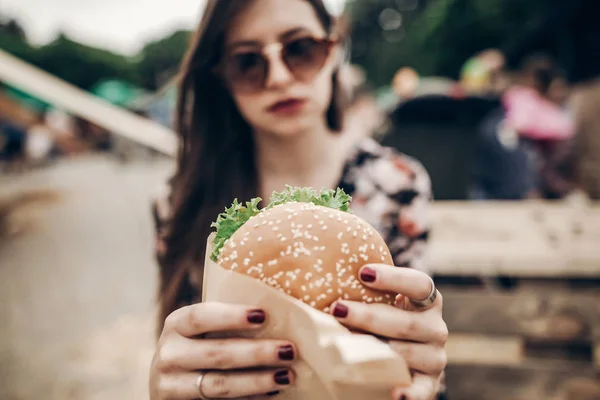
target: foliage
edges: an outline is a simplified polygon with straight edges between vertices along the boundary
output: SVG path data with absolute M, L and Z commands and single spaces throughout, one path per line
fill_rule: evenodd
M 421 75 L 434 75 L 456 77 L 465 61 L 477 52 L 490 47 L 507 49 L 520 39 L 545 16 L 553 1 L 544 0 L 437 0 L 428 2 L 420 1 L 423 5 L 411 12 L 403 12 L 403 27 L 405 35 L 402 40 L 395 42 L 386 39 L 385 34 L 378 22 L 379 16 L 384 9 L 397 7 L 403 1 L 385 0 L 353 0 L 348 9 L 356 29 L 353 34 L 353 42 L 374 44 L 369 47 L 367 52 L 362 53 L 360 48 L 353 52 L 353 60 L 365 68 L 370 80 L 377 84 L 387 84 L 399 68 L 406 66 L 414 67 Z
M 165 38 L 147 44 L 142 50 L 139 57 L 139 72 L 141 76 L 141 81 L 144 87 L 155 89 L 164 84 L 177 70 L 186 51 L 191 35 L 191 31 L 180 30 Z
M 179 31 L 163 39 L 150 43 L 135 57 L 129 57 L 84 45 L 73 40 L 62 34 L 49 44 L 39 47 L 32 46 L 27 40 L 24 29 L 16 21 L 3 18 L 0 14 L 0 48 L 82 89 L 88 90 L 101 81 L 110 80 L 119 80 L 142 86 L 148 89 L 155 89 L 174 74 L 185 52 L 190 35 L 189 31 Z

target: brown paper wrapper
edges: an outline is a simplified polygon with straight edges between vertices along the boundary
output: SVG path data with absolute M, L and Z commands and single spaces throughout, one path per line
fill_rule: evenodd
M 203 302 L 210 301 L 250 305 L 266 309 L 269 317 L 262 329 L 258 331 L 214 334 L 210 337 L 252 337 L 291 340 L 297 347 L 300 356 L 293 366 L 296 376 L 295 384 L 281 393 L 277 398 L 288 400 L 389 400 L 392 388 L 409 384 L 411 379 L 406 363 L 403 358 L 395 353 L 388 344 L 370 335 L 352 333 L 334 318 L 251 277 L 224 269 L 210 259 L 213 235 L 208 239 L 203 282 Z

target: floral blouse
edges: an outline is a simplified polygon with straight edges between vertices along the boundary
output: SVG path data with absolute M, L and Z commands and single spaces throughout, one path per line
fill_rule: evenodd
M 339 186 L 352 196 L 351 208 L 354 214 L 364 219 L 377 229 L 387 243 L 395 262 L 396 266 L 413 268 L 426 272 L 425 252 L 429 234 L 428 206 L 432 198 L 431 185 L 428 173 L 419 162 L 390 148 L 382 146 L 370 137 L 360 141 L 351 153 L 346 163 Z M 156 254 L 159 260 L 166 250 L 165 244 L 163 240 L 170 212 L 166 186 L 153 202 L 152 206 L 156 232 Z M 198 285 L 191 273 L 190 277 L 193 284 Z

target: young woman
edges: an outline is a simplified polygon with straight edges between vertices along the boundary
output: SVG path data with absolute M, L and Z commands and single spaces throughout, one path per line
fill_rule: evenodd
M 154 204 L 157 227 L 157 252 L 161 267 L 159 339 L 150 377 L 151 399 L 243 398 L 277 393 L 294 384 L 293 360 L 299 355 L 293 343 L 279 340 L 238 339 L 214 340 L 202 338 L 206 332 L 257 328 L 268 318 L 269 310 L 258 310 L 250 305 L 200 304 L 203 256 L 211 222 L 234 198 L 247 199 L 258 196 L 268 201 L 271 192 L 283 189 L 285 185 L 335 188 L 339 186 L 354 196 L 353 211 L 373 224 L 385 237 L 399 268 L 373 264 L 362 270 L 367 286 L 400 294 L 399 307 L 339 302 L 332 308 L 334 316 L 344 325 L 388 338 L 392 347 L 405 357 L 414 374 L 412 386 L 394 389 L 390 396 L 395 399 L 429 400 L 436 395 L 446 360 L 444 346 L 448 333 L 441 314 L 441 299 L 423 268 L 423 253 L 429 231 L 424 212 L 431 197 L 429 179 L 423 168 L 415 161 L 369 141 L 350 147 L 343 136 L 344 106 L 338 71 L 343 62 L 343 43 L 337 35 L 334 22 L 321 0 L 209 0 L 201 23 L 181 69 L 177 130 L 181 137 L 177 169 L 167 196 Z

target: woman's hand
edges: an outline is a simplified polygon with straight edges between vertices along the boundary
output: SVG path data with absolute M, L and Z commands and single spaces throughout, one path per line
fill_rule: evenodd
M 212 332 L 249 330 L 261 328 L 267 317 L 265 311 L 244 306 L 208 302 L 191 305 L 177 310 L 167 317 L 151 366 L 150 383 L 150 400 L 200 399 L 237 398 L 255 395 L 274 394 L 293 383 L 294 375 L 290 367 L 297 353 L 293 344 L 283 340 L 249 339 L 201 339 L 201 335 Z M 200 372 L 204 372 L 204 377 L 200 380 Z M 259 370 L 255 367 L 266 367 Z
M 392 267 L 387 265 L 376 264 L 363 267 L 359 273 L 362 283 L 374 289 L 389 292 L 397 293 L 396 306 L 377 304 L 368 304 L 346 301 L 338 301 L 332 308 L 332 314 L 344 325 L 390 339 L 390 346 L 405 358 L 413 376 L 412 384 L 407 387 L 396 388 L 392 394 L 393 400 L 431 400 L 437 395 L 440 384 L 440 378 L 447 362 L 445 348 L 448 332 L 446 325 L 442 317 L 442 297 L 438 292 L 436 302 L 429 308 L 422 310 L 414 306 L 409 299 L 422 300 L 430 294 L 432 281 L 426 274 L 413 269 Z

